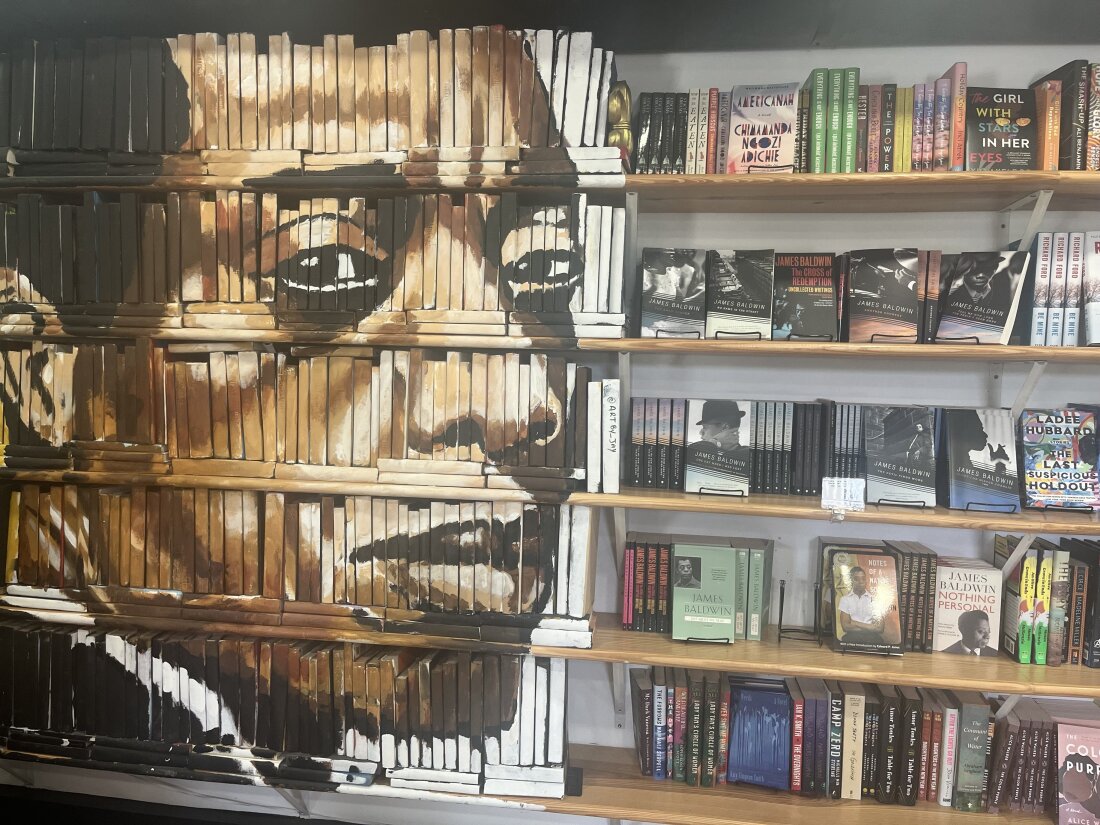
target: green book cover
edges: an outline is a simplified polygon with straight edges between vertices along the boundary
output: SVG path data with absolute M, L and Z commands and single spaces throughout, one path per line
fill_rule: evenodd
M 966 812 L 979 812 L 983 810 L 982 797 L 985 783 L 986 757 L 989 748 L 990 708 L 980 694 L 975 691 L 954 692 L 960 708 L 958 733 L 953 808 Z
M 810 125 L 809 131 L 811 144 L 810 159 L 810 173 L 825 173 L 825 167 L 827 126 L 826 122 L 828 69 L 813 69 L 808 80 L 811 90 Z
M 702 762 L 700 772 L 700 786 L 705 787 L 710 787 L 714 785 L 717 756 L 718 726 L 719 718 L 719 675 L 709 671 L 705 676 L 704 687 L 704 730 Z
M 826 157 L 826 173 L 840 172 L 844 90 L 844 69 L 829 69 L 828 74 L 828 101 L 827 120 Z
M 735 539 L 733 543 L 742 545 L 747 548 L 749 557 L 749 574 L 746 639 L 758 641 L 762 639 L 768 621 L 770 604 L 772 552 L 772 542 L 767 540 L 753 540 Z
M 734 590 L 736 576 L 734 548 L 696 544 L 674 543 L 673 548 L 672 577 L 672 630 L 674 639 L 733 642 L 735 637 Z
M 1034 606 L 1034 628 L 1033 632 L 1034 646 L 1034 659 L 1036 664 L 1044 666 L 1047 662 L 1047 653 L 1049 634 L 1053 571 L 1053 555 L 1048 548 L 1040 545 L 1041 556 L 1039 560 L 1036 583 Z
M 736 565 L 735 570 L 736 575 L 735 582 L 735 639 L 747 639 L 747 615 L 749 580 L 749 552 L 747 548 L 735 548 Z
M 704 720 L 704 675 L 701 670 L 691 669 L 688 673 L 688 705 L 686 719 L 685 742 L 686 758 L 685 783 L 691 787 L 699 784 L 701 765 L 701 742 Z
M 844 173 L 852 173 L 856 171 L 857 140 L 857 114 L 859 90 L 860 70 L 855 67 L 844 69 L 843 107 L 842 116 L 842 142 L 840 171 Z

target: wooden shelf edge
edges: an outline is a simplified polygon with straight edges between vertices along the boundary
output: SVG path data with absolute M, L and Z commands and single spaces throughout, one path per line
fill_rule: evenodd
M 571 650 L 541 646 L 531 647 L 537 656 L 562 656 L 568 659 L 630 664 L 695 668 L 719 671 L 813 678 L 824 678 L 922 687 L 1007 693 L 1100 698 L 1100 681 L 1097 671 L 1078 665 L 1055 667 L 1020 664 L 1003 655 L 993 659 L 977 659 L 946 654 L 909 653 L 896 657 L 838 653 L 826 645 L 794 640 L 777 643 L 774 627 L 763 642 L 737 642 L 731 646 L 676 641 L 663 634 L 622 630 L 617 614 L 597 613 L 591 649 Z
M 958 529 L 1076 535 L 1100 535 L 1100 513 L 1048 512 L 1028 510 L 1018 513 L 1000 513 L 952 510 L 940 507 L 923 510 L 901 506 L 867 505 L 866 511 L 850 511 L 845 514 L 844 521 Z M 742 498 L 684 493 L 677 491 L 628 489 L 617 494 L 576 492 L 569 495 L 568 504 L 610 508 L 644 509 L 746 516 L 833 521 L 832 512 L 820 508 L 817 498 L 810 497 L 755 495 Z

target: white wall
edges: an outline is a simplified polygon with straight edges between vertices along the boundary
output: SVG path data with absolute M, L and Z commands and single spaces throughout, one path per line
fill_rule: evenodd
M 878 360 L 845 360 L 634 356 L 633 391 L 635 395 L 721 396 L 750 399 L 812 400 L 823 396 L 846 401 L 971 405 L 986 404 L 984 364 L 892 363 Z M 1021 86 L 1072 58 L 1100 55 L 1100 46 L 1088 49 L 1045 47 L 943 49 L 931 48 L 805 52 L 792 51 L 618 56 L 619 72 L 635 92 L 684 90 L 698 86 L 803 80 L 813 67 L 861 66 L 863 81 L 911 83 L 935 79 L 958 58 L 968 60 L 970 84 Z M 915 246 L 956 251 L 991 249 L 999 245 L 1001 217 L 995 214 L 877 214 L 872 201 L 863 215 L 642 215 L 639 224 L 639 244 L 737 248 L 773 247 L 788 251 L 833 251 L 880 246 Z M 709 515 L 636 512 L 629 517 L 630 529 L 724 533 L 775 538 L 777 551 L 774 577 L 789 580 L 787 603 L 791 622 L 807 620 L 807 587 L 817 569 L 810 548 L 817 535 L 911 538 L 944 553 L 979 555 L 984 539 L 978 532 L 768 519 L 742 519 Z M 231 797 L 243 809 L 294 812 L 271 790 L 124 778 L 67 770 L 38 776 L 37 782 L 53 788 L 224 808 Z M 514 811 L 329 795 L 308 795 L 313 816 L 360 822 L 435 825 L 441 815 L 456 825 L 516 822 L 520 816 Z M 608 665 L 578 662 L 570 664 L 569 723 L 571 742 L 632 746 L 631 728 L 615 729 Z M 1032 403 L 1051 405 L 1072 401 L 1100 402 L 1100 385 L 1095 370 L 1052 365 L 1035 390 Z M 617 611 L 618 591 L 607 518 L 599 550 L 597 610 Z M 1100 221 L 1095 214 L 1049 213 L 1042 230 L 1096 229 Z M 1011 404 L 1027 367 L 1008 365 L 1003 398 Z M 523 822 L 579 822 L 594 820 L 524 814 Z

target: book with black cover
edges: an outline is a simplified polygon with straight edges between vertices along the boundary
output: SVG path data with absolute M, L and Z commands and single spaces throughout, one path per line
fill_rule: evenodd
M 944 289 L 941 298 L 943 305 L 935 341 L 939 343 L 966 342 L 971 340 L 984 344 L 1008 344 L 1015 320 L 1030 256 L 1028 252 L 1012 251 L 991 251 L 987 252 L 965 252 L 951 258 L 945 255 L 942 262 L 941 281 Z
M 953 509 L 1015 512 L 1020 506 L 1016 452 L 1015 423 L 1010 410 L 997 409 L 960 409 L 948 408 L 943 411 L 944 436 L 946 452 L 941 465 L 946 478 L 948 506 Z
M 705 250 L 666 248 L 645 248 L 642 254 L 642 282 L 640 294 L 640 337 L 674 337 L 703 338 L 705 331 Z
M 705 333 L 707 338 L 771 339 L 772 335 L 772 307 L 774 251 L 769 249 L 744 251 L 726 250 L 709 250 L 706 254 L 706 310 Z
M 848 340 L 852 342 L 915 343 L 918 335 L 919 302 L 917 289 L 918 269 L 918 257 L 916 248 L 854 250 L 849 253 L 848 320 Z
M 834 268 L 835 256 L 830 253 L 776 253 L 774 259 L 774 306 L 772 312 L 772 339 L 810 338 L 831 341 L 837 339 L 837 294 Z
M 966 105 L 966 171 L 1013 171 L 1038 169 L 1039 160 L 1035 93 L 1033 89 L 999 88 L 968 86 Z
M 866 495 L 868 503 L 877 504 L 883 503 L 931 507 L 935 505 L 936 466 L 933 437 L 933 411 L 926 407 L 893 407 L 869 405 L 863 407 L 863 443 L 866 466 Z

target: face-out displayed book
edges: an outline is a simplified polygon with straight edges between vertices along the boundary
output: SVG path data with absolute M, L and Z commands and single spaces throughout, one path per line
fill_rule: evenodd
M 939 556 L 937 561 L 933 640 L 933 651 L 981 657 L 998 655 L 1002 606 L 1002 574 L 999 569 L 978 559 Z
M 772 335 L 772 313 L 774 249 L 745 251 L 725 250 L 709 250 L 706 259 L 706 303 L 705 334 L 707 338 L 721 338 L 770 339 Z
M 1024 410 L 1021 415 L 1020 433 L 1023 467 L 1025 506 L 1036 508 L 1069 508 L 1100 509 L 1100 484 L 1097 473 L 1096 415 L 1089 410 L 1074 408 L 1041 410 Z
M 702 338 L 705 333 L 706 306 L 705 301 L 706 273 L 705 268 L 706 250 L 671 248 L 645 248 L 642 254 L 642 283 L 640 293 L 640 337 L 675 337 Z
M 847 538 L 819 537 L 817 550 L 820 603 L 817 608 L 820 627 L 823 633 L 827 635 L 833 633 L 835 614 L 832 559 L 837 552 L 851 553 L 856 552 L 882 552 L 885 547 L 884 541 L 876 540 L 860 540 Z
M 790 789 L 791 759 L 791 698 L 783 681 L 729 676 L 731 720 L 726 778 L 728 782 L 741 782 L 783 790 Z
M 732 546 L 676 542 L 672 546 L 671 588 L 672 592 L 672 633 L 674 639 L 701 641 L 733 642 L 735 638 L 735 584 L 737 580 L 737 555 Z
M 1100 718 L 1083 716 L 1072 723 L 1065 721 L 1057 723 L 1057 825 L 1100 825 Z
M 895 407 L 867 405 L 863 409 L 863 439 L 866 473 L 866 498 L 868 503 L 933 507 L 936 502 L 936 464 L 933 433 L 934 414 L 930 407 Z
M 831 253 L 776 253 L 774 260 L 774 305 L 772 313 L 772 339 L 783 340 L 806 338 L 830 341 L 837 339 L 837 295 L 835 269 L 835 256 Z
M 854 250 L 849 253 L 849 289 L 848 294 L 849 342 L 903 343 L 917 341 L 919 320 L 918 269 L 918 253 L 915 248 Z
M 901 633 L 898 600 L 898 583 L 895 557 L 887 553 L 868 550 L 854 552 L 844 549 L 836 549 L 831 553 L 830 566 L 834 606 L 833 629 L 837 645 L 842 652 L 853 651 L 886 654 L 901 654 Z
M 1036 117 L 1036 97 L 1034 89 L 977 87 L 969 86 L 966 92 L 966 171 L 1010 171 L 1039 169 L 1038 123 Z
M 942 469 L 946 478 L 948 506 L 953 509 L 1015 512 L 1020 506 L 1016 452 L 1015 422 L 1010 410 L 945 408 L 942 414 L 942 435 L 946 448 Z
M 936 343 L 944 343 L 976 341 L 982 344 L 1007 344 L 1015 321 L 1030 256 L 1028 252 L 1000 251 L 966 252 L 945 259 L 941 276 L 943 306 L 936 336 Z
M 732 174 L 770 172 L 793 172 L 796 159 L 795 146 L 799 82 L 774 84 L 734 86 L 730 96 L 729 133 L 726 170 L 719 170 Z
M 721 495 L 748 496 L 752 457 L 751 441 L 752 423 L 752 402 L 712 399 L 690 399 L 687 406 L 687 443 L 685 453 L 685 492 L 709 493 Z

